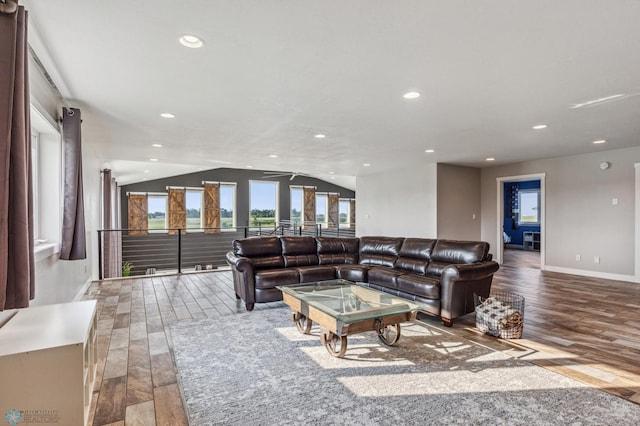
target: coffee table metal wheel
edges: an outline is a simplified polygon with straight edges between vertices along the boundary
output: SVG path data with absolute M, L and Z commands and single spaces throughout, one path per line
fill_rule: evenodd
M 303 334 L 310 334 L 312 326 L 312 321 L 303 314 L 299 312 L 292 312 L 292 319 L 295 323 L 298 331 Z
M 324 330 L 321 335 L 321 342 L 332 356 L 339 358 L 341 358 L 345 355 L 347 348 L 347 336 L 339 336 L 334 333 L 330 331 Z
M 383 319 L 377 319 L 375 324 L 377 336 L 382 343 L 388 346 L 394 345 L 399 339 L 401 335 L 401 328 L 400 324 L 385 325 Z

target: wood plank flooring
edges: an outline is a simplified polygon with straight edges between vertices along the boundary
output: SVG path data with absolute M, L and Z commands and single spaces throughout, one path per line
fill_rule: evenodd
M 168 326 L 174 322 L 183 319 L 214 317 L 245 311 L 244 305 L 235 300 L 231 274 L 228 270 L 177 275 L 102 281 L 92 283 L 84 298 L 98 300 L 98 340 L 99 364 L 91 410 L 90 425 L 187 425 L 187 420 L 180 395 Z M 506 341 L 487 336 L 476 331 L 474 314 L 457 319 L 451 331 L 467 338 L 529 361 L 631 401 L 640 403 L 640 300 L 640 284 L 589 278 L 541 271 L 537 269 L 503 266 L 494 278 L 493 289 L 516 292 L 526 298 L 524 339 Z M 256 311 L 285 305 L 279 302 L 268 304 L 256 304 Z M 435 325 L 441 324 L 436 318 L 420 315 L 421 319 Z

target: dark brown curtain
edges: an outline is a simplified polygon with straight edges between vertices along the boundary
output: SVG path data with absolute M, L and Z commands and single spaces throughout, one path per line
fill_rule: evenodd
M 81 111 L 76 108 L 63 108 L 62 112 L 64 163 L 64 202 L 63 217 L 62 238 L 60 259 L 67 260 L 78 260 L 86 258 L 86 244 L 84 210 L 82 168 L 81 137 Z
M 148 209 L 147 194 L 129 194 L 127 203 L 128 217 L 128 234 L 133 236 L 148 235 Z
M 0 310 L 27 307 L 35 295 L 35 287 L 33 245 L 33 218 L 29 86 L 27 48 L 27 12 L 15 2 L 9 1 L 0 7 L 0 158 L 2 162 L 0 179 Z
M 220 183 L 205 183 L 204 190 L 204 222 L 203 227 L 205 228 L 204 233 L 220 233 Z
M 17 2 L 6 2 L 0 10 L 0 156 L 2 163 L 0 177 L 0 310 L 27 307 L 35 295 L 35 282 L 33 248 L 33 191 L 31 177 L 31 118 L 29 114 L 29 76 L 27 52 L 27 13 L 22 6 L 17 7 Z

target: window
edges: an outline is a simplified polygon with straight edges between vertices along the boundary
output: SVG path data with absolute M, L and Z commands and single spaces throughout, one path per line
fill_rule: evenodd
M 39 221 L 40 211 L 39 182 L 39 150 L 38 148 L 39 132 L 32 130 L 31 151 L 32 170 L 33 212 L 33 235 L 36 242 L 40 239 L 40 225 Z
M 322 227 L 326 228 L 328 223 L 328 198 L 327 194 L 320 194 L 316 193 L 316 223 L 321 225 Z
M 148 230 L 165 230 L 167 227 L 167 195 L 147 195 L 148 213 Z
M 540 225 L 540 191 L 536 189 L 534 190 L 520 190 L 518 196 L 520 214 L 518 222 L 519 225 Z
M 274 227 L 278 219 L 278 213 L 277 209 L 278 201 L 278 182 L 268 182 L 250 181 L 250 213 L 249 226 Z
M 339 227 L 350 227 L 350 200 L 345 199 L 341 199 L 339 202 Z
M 235 204 L 236 184 L 224 184 L 220 183 L 220 227 L 224 229 L 230 229 L 235 228 L 236 224 L 235 209 Z
M 290 202 L 290 220 L 292 224 L 296 223 L 301 224 L 303 220 L 303 213 L 304 209 L 303 200 L 303 188 L 299 187 L 291 187 Z
M 185 207 L 186 211 L 186 228 L 194 230 L 202 230 L 202 220 L 203 190 L 186 190 L 185 193 L 186 203 Z
M 36 243 L 36 253 L 42 247 L 60 242 L 62 223 L 62 147 L 60 134 L 55 126 L 55 120 L 51 120 L 48 116 L 41 113 L 32 104 L 31 109 L 31 120 L 32 144 L 31 148 L 32 160 L 34 238 Z

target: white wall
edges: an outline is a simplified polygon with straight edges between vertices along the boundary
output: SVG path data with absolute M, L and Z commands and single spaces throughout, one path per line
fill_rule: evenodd
M 72 301 L 83 293 L 87 285 L 98 276 L 97 238 L 100 216 L 100 162 L 92 148 L 90 142 L 85 139 L 83 143 L 83 166 L 85 217 L 87 245 L 87 260 L 65 261 L 59 259 L 59 245 L 61 238 L 61 224 L 62 192 L 60 175 L 54 182 L 44 182 L 43 188 L 47 191 L 42 198 L 44 204 L 41 210 L 50 216 L 43 232 L 48 244 L 37 249 L 35 271 L 36 278 L 35 299 L 31 301 L 31 306 Z M 31 101 L 49 125 L 45 137 L 48 143 L 41 161 L 46 162 L 44 179 L 47 179 L 47 174 L 59 174 L 61 169 L 55 166 L 61 157 L 61 152 L 47 152 L 47 149 L 61 149 L 58 120 L 62 106 L 38 69 L 31 60 L 30 69 Z M 50 191 L 46 190 L 48 183 Z
M 437 238 L 467 240 L 475 241 L 481 239 L 481 169 L 443 164 L 437 164 Z
M 546 239 L 543 243 L 546 250 L 546 270 L 634 281 L 635 178 L 634 163 L 640 161 L 640 147 L 580 155 L 554 158 L 482 169 L 482 222 L 481 237 L 493 246 L 497 243 L 497 208 L 496 178 L 537 173 L 546 173 Z M 612 165 L 606 170 L 600 170 L 599 164 L 606 161 Z M 594 257 L 600 257 L 600 263 L 594 263 Z M 576 254 L 580 254 L 581 261 L 576 260 Z M 615 197 L 618 205 L 612 204 Z
M 427 164 L 421 167 L 415 167 L 359 177 L 356 181 L 356 232 L 358 236 L 376 235 L 435 238 L 437 233 L 436 220 L 436 183 L 437 175 L 436 164 Z

